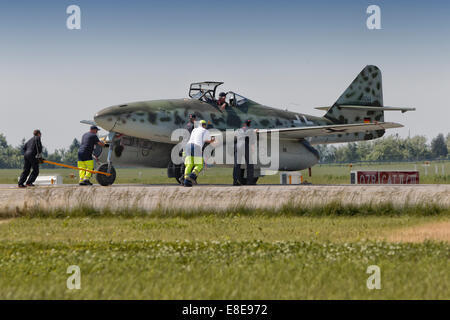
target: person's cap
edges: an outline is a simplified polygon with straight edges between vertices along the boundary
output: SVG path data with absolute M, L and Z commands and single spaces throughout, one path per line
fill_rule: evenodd
M 219 97 L 224 97 L 227 95 L 223 92 L 221 92 L 220 94 L 219 92 Z
M 90 127 L 90 130 L 100 130 L 97 126 L 93 125 Z
M 207 124 L 205 120 L 201 120 L 200 123 L 202 125 L 206 125 Z

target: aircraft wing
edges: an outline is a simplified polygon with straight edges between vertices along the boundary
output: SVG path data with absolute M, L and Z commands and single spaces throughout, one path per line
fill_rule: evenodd
M 93 125 L 98 125 L 94 122 L 96 121 L 90 120 L 81 120 L 80 123 L 84 124 Z
M 376 123 L 368 123 L 346 124 L 319 126 L 300 127 L 290 128 L 268 129 L 259 129 L 257 133 L 266 133 L 279 132 L 279 139 L 300 139 L 310 137 L 331 135 L 340 134 L 350 133 L 371 131 L 388 129 L 393 128 L 399 128 L 404 126 L 398 123 L 388 122 L 378 122 Z
M 339 108 L 342 109 L 364 110 L 371 111 L 400 111 L 403 113 L 410 111 L 414 111 L 417 109 L 415 108 L 394 107 L 382 106 L 384 107 L 371 106 L 341 105 L 340 104 Z M 327 107 L 317 107 L 314 109 L 328 111 L 331 107 L 331 106 Z

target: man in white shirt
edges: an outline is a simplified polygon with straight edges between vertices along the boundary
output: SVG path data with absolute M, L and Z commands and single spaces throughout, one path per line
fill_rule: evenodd
M 203 145 L 206 143 L 211 143 L 214 139 L 206 128 L 207 124 L 205 120 L 201 120 L 199 126 L 192 131 L 190 138 L 185 148 L 186 157 L 185 160 L 185 165 L 184 186 L 189 187 L 197 183 L 196 180 L 198 175 L 203 168 Z

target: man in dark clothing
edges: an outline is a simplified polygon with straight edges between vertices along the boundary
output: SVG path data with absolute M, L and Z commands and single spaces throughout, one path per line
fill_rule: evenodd
M 189 131 L 190 134 L 192 131 L 195 127 L 196 115 L 194 114 L 190 114 L 189 117 L 189 122 L 186 124 L 185 129 Z
M 234 151 L 233 184 L 234 185 L 241 185 L 240 177 L 241 175 L 241 163 L 240 163 L 242 159 L 238 159 L 238 155 L 241 155 L 242 152 L 244 152 L 244 157 L 246 166 L 247 176 L 247 185 L 255 185 L 254 174 L 254 164 L 250 164 L 250 134 L 252 133 L 252 129 L 250 129 L 251 124 L 251 120 L 246 120 L 243 127 L 237 131 L 237 138 L 235 142 Z
M 35 181 L 39 174 L 39 159 L 42 158 L 41 153 L 42 153 L 41 134 L 40 130 L 34 130 L 32 138 L 26 142 L 23 148 L 24 158 L 24 168 L 19 180 L 18 185 L 21 188 L 29 187 L 33 187 Z M 30 176 L 30 170 L 33 169 Z M 26 186 L 24 185 L 26 181 Z
M 86 133 L 82 136 L 80 147 L 78 153 L 78 167 L 83 169 L 94 170 L 94 162 L 92 156 L 94 149 L 95 145 L 105 146 L 105 143 L 99 140 L 97 133 L 99 129 L 95 126 L 91 126 L 90 131 Z M 79 185 L 93 185 L 89 180 L 92 174 L 91 172 L 81 170 L 79 171 L 80 179 Z

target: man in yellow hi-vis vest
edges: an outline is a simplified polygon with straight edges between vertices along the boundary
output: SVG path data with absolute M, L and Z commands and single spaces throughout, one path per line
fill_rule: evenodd
M 185 148 L 186 157 L 185 160 L 185 165 L 184 186 L 188 187 L 192 187 L 192 185 L 197 183 L 196 180 L 198 175 L 203 168 L 203 145 L 206 143 L 211 143 L 214 139 L 206 128 L 207 124 L 205 120 L 201 120 L 199 126 L 192 131 L 190 138 Z
M 91 126 L 90 131 L 86 133 L 82 136 L 81 144 L 78 153 L 78 167 L 83 169 L 94 170 L 94 161 L 92 155 L 95 145 L 97 144 L 103 147 L 106 144 L 99 140 L 97 135 L 98 127 L 94 125 L 95 126 Z M 79 185 L 93 185 L 90 181 L 91 173 L 83 170 L 79 170 L 80 180 Z

